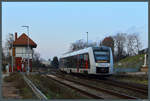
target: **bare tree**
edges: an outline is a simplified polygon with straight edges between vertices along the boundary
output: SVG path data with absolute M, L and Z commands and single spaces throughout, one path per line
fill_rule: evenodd
M 142 48 L 142 47 L 138 34 L 132 33 L 134 34 L 131 34 L 127 35 L 127 47 L 126 45 L 127 49 L 127 52 L 129 56 L 133 56 L 139 53 L 140 48 Z
M 9 62 L 10 62 L 11 58 L 10 55 L 9 51 L 10 53 L 10 48 L 12 48 L 12 44 L 14 39 L 13 40 L 13 35 L 9 33 L 6 37 L 5 45 L 4 50 L 5 50 L 4 54 L 6 57 L 6 61 Z
M 129 56 L 132 56 L 136 54 L 135 47 L 135 43 L 134 36 L 130 34 L 131 35 L 127 35 L 127 52 Z
M 117 34 L 113 37 L 114 41 L 115 50 L 117 51 L 115 51 L 117 56 L 117 60 L 119 60 L 126 55 L 125 47 L 126 39 L 126 33 L 119 33 Z
M 97 46 L 97 43 L 96 42 L 92 42 L 88 44 L 88 47 L 92 47 Z M 87 45 L 87 44 L 86 43 L 86 45 Z
M 54 68 L 58 68 L 59 67 L 59 63 L 58 58 L 57 56 L 54 56 L 52 61 L 52 65 Z
M 77 40 L 76 42 L 71 44 L 70 49 L 72 51 L 73 51 L 85 48 L 86 46 L 86 44 L 82 41 L 84 40 Z
M 78 50 L 81 49 L 88 47 L 96 46 L 96 42 L 92 42 L 87 45 L 87 44 L 88 43 L 83 40 L 77 40 L 76 42 L 71 44 L 70 49 L 72 51 Z
M 33 67 L 40 67 L 41 66 L 41 62 L 40 59 L 41 61 L 40 57 L 40 53 L 33 51 Z
M 99 45 L 100 46 L 102 46 L 102 40 L 100 40 Z
M 139 55 L 139 51 L 142 47 L 142 43 L 141 42 L 138 34 L 134 34 L 135 41 L 136 43 L 137 52 Z
M 34 52 L 33 56 L 33 60 L 39 62 L 40 62 L 40 53 L 36 52 Z

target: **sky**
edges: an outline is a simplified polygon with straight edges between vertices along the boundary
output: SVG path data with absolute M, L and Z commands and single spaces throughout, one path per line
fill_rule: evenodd
M 59 56 L 65 52 L 69 51 L 71 43 L 81 39 L 86 41 L 87 36 L 86 33 L 87 31 L 89 34 L 89 42 L 98 42 L 104 38 L 108 36 L 112 36 L 120 32 L 125 33 L 139 33 L 140 39 L 144 48 L 148 47 L 148 2 L 29 2 L 2 2 L 2 41 L 4 47 L 5 45 L 5 41 L 9 33 L 13 33 L 17 32 L 19 37 L 23 33 L 27 33 L 26 29 L 21 27 L 23 25 L 28 25 L 30 33 L 29 36 L 37 43 L 37 47 L 35 51 L 40 53 L 42 59 L 47 59 L 51 58 L 51 59 L 55 56 Z

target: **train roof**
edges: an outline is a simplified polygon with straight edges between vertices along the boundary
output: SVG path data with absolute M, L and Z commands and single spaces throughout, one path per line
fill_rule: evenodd
M 102 46 L 100 47 L 90 47 L 82 49 L 75 51 L 66 53 L 59 57 L 62 58 L 75 55 L 78 54 L 87 53 L 90 49 L 95 50 L 109 50 L 110 48 L 111 47 Z
M 106 46 L 101 46 L 99 47 L 92 47 L 93 50 L 109 50 L 111 48 Z

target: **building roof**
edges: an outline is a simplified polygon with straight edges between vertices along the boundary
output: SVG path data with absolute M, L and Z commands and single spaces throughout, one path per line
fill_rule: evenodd
M 13 42 L 13 46 L 27 46 L 28 44 L 28 37 L 29 39 L 29 46 L 35 48 L 37 47 L 37 44 L 24 33 Z

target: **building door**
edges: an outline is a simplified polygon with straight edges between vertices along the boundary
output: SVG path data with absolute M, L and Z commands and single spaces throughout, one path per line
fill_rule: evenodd
M 15 71 L 21 71 L 21 66 L 22 62 L 21 64 L 22 58 L 20 57 L 16 57 L 16 61 L 15 65 L 16 63 Z

